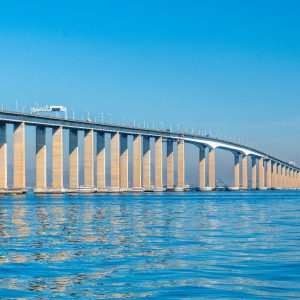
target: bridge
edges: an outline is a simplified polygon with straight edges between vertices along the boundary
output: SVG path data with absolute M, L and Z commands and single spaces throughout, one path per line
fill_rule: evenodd
M 183 191 L 187 188 L 185 184 L 185 144 L 191 144 L 199 149 L 199 159 L 195 162 L 199 168 L 198 190 L 203 191 L 211 191 L 216 189 L 215 163 L 215 150 L 219 148 L 229 151 L 233 154 L 234 162 L 234 184 L 229 190 L 251 189 L 255 190 L 282 189 L 300 189 L 300 168 L 290 163 L 251 147 L 227 140 L 204 135 L 134 127 L 56 117 L 44 116 L 31 113 L 21 113 L 1 110 L 0 115 L 0 193 L 23 193 L 27 191 L 26 181 L 25 126 L 34 126 L 36 130 L 35 170 L 36 174 L 35 193 L 117 192 L 140 191 L 163 191 L 168 190 Z M 9 188 L 7 177 L 7 124 L 13 124 L 13 184 Z M 52 129 L 52 187 L 47 186 L 47 160 L 46 131 L 47 127 Z M 83 170 L 84 184 L 82 189 L 79 185 L 78 132 L 84 131 L 84 161 Z M 69 174 L 68 183 L 64 183 L 63 177 L 64 169 L 64 160 L 63 149 L 64 145 L 63 130 L 69 130 L 68 146 Z M 110 142 L 110 181 L 106 182 L 107 167 L 105 162 L 107 153 L 106 137 L 108 134 Z M 129 160 L 133 163 L 132 172 L 133 184 L 129 187 Z M 154 186 L 151 181 L 151 157 L 154 154 Z M 166 159 L 166 183 L 163 182 L 163 163 Z M 132 142 L 132 157 L 129 157 L 129 142 Z M 150 139 L 154 140 L 154 152 L 150 148 Z M 166 155 L 163 154 L 163 143 L 166 143 Z M 176 181 L 174 170 L 177 166 Z M 251 165 L 250 171 L 247 164 Z M 177 155 L 175 160 L 175 150 Z

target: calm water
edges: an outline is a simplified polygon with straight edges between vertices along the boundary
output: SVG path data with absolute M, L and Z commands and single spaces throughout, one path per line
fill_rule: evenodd
M 30 195 L 22 197 L 0 197 L 0 298 L 62 298 L 66 299 L 113 298 L 167 298 L 172 299 L 185 298 L 272 298 L 277 299 L 300 298 L 300 191 L 255 192 L 193 193 L 126 195 L 49 196 L 41 197 Z

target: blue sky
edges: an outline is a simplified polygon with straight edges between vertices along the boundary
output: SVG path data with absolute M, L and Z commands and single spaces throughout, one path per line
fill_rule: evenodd
M 15 109 L 15 99 L 18 99 L 20 109 L 24 106 L 31 107 L 36 100 L 41 104 L 62 104 L 75 109 L 75 116 L 80 119 L 89 110 L 93 118 L 101 112 L 112 114 L 113 121 L 132 123 L 134 119 L 144 119 L 149 123 L 162 121 L 175 127 L 179 123 L 187 126 L 234 136 L 246 141 L 253 142 L 290 160 L 300 163 L 300 96 L 300 1 L 163 1 L 0 1 L 0 104 L 9 109 Z

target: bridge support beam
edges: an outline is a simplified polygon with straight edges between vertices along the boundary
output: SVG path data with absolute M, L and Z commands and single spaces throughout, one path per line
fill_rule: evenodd
M 260 158 L 258 163 L 259 167 L 259 188 L 260 190 L 264 190 L 266 189 L 265 184 L 265 171 L 264 162 L 264 158 Z
M 97 186 L 97 190 L 100 191 L 105 191 L 106 189 L 106 161 L 105 140 L 105 133 L 103 132 L 97 132 L 96 135 L 96 165 Z
M 289 189 L 291 188 L 290 172 L 290 168 L 288 166 L 286 169 L 286 188 Z
M 120 187 L 122 191 L 128 191 L 129 186 L 128 181 L 128 136 L 124 134 L 120 134 Z
M 281 179 L 282 189 L 286 189 L 286 166 L 284 165 L 282 165 L 282 174 L 281 178 L 282 177 Z
M 46 167 L 46 127 L 42 126 L 36 126 L 36 184 L 35 189 L 38 190 L 45 191 L 47 188 Z
M 59 191 L 62 191 L 64 187 L 63 186 L 63 129 L 62 127 L 52 128 L 52 188 Z
M 120 188 L 120 136 L 119 132 L 112 134 L 111 139 L 111 150 L 110 148 L 111 154 L 111 174 L 110 190 L 113 192 L 118 192 Z
M 179 140 L 177 146 L 178 151 L 177 156 L 178 163 L 177 164 L 178 168 L 177 171 L 178 175 L 177 186 L 177 190 L 179 191 L 183 191 L 185 187 L 185 145 L 184 140 Z
M 78 154 L 78 131 L 75 129 L 70 129 L 69 132 L 69 189 L 72 190 L 78 190 L 79 184 L 79 175 Z
M 167 189 L 169 190 L 173 190 L 174 188 L 174 154 L 173 140 L 168 140 L 167 143 Z M 179 170 L 179 165 L 178 168 Z
M 150 154 L 151 156 L 150 147 L 150 137 L 146 136 L 143 136 L 143 188 L 147 190 L 148 189 L 150 189 L 151 185 L 151 169 L 150 158 L 151 160 Z
M 238 153 L 234 153 L 234 189 L 239 190 L 240 186 L 240 154 Z
M 297 171 L 293 170 L 293 189 L 296 189 L 296 172 Z
M 94 141 L 93 137 L 94 135 L 94 131 L 92 130 L 86 130 L 84 133 L 84 187 L 93 190 L 94 188 Z
M 155 140 L 155 190 L 158 191 L 163 191 L 163 181 L 162 164 L 163 160 L 162 153 L 162 137 L 156 137 Z
M 137 136 L 133 136 L 133 190 L 138 191 L 142 191 L 142 136 L 140 135 L 135 135 Z
M 199 149 L 199 188 L 200 190 L 205 188 L 206 186 L 206 161 L 205 148 L 204 146 L 200 146 Z
M 210 188 L 215 189 L 215 183 L 216 185 L 215 178 L 215 149 L 211 148 L 209 150 L 208 160 L 209 166 L 209 187 L 212 187 Z
M 276 162 L 272 162 L 272 189 L 276 189 L 277 187 L 277 164 Z
M 273 161 L 269 160 L 267 162 L 267 169 L 266 173 L 268 174 L 266 174 L 267 180 L 267 188 L 268 190 L 272 188 L 272 162 Z
M 6 124 L 2 122 L 0 124 L 0 189 L 7 189 L 8 185 L 7 184 L 7 147 L 6 128 Z
M 14 189 L 19 189 L 24 190 L 26 189 L 26 185 L 25 162 L 25 123 L 21 122 L 23 123 L 14 124 L 14 166 L 13 185 Z
M 248 190 L 248 156 L 246 155 L 242 157 L 242 189 L 244 190 Z
M 251 186 L 253 190 L 256 190 L 257 188 L 257 161 L 256 157 L 253 156 L 252 159 L 252 186 Z
M 278 164 L 277 175 L 277 189 L 282 189 L 282 165 L 280 164 Z

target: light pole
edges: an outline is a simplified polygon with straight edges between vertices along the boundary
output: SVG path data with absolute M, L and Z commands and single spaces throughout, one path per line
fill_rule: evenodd
M 103 124 L 104 120 L 104 113 L 102 112 L 100 112 L 101 116 L 101 121 Z
M 112 115 L 113 114 L 109 113 L 106 115 L 110 118 L 110 122 L 112 125 Z
M 164 127 L 163 121 L 159 121 L 159 122 L 162 126 L 162 131 Z
M 27 106 L 23 106 L 22 109 L 23 114 L 24 112 L 24 111 Z

